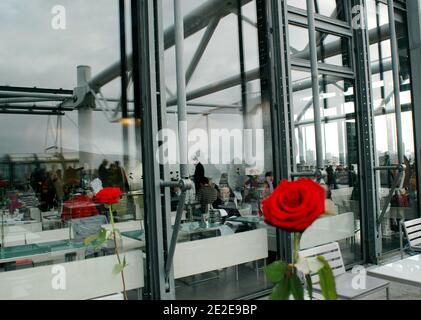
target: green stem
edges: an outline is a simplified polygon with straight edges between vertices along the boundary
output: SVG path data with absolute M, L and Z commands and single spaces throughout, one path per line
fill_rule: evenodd
M 117 258 L 119 265 L 121 265 L 121 260 L 117 243 L 116 230 L 115 225 L 112 208 L 112 205 L 109 205 L 110 221 L 111 221 L 113 238 L 115 247 L 115 250 Z M 124 274 L 124 269 L 122 269 L 121 273 L 123 288 L 124 299 L 127 300 L 128 300 L 126 289 L 125 279 Z
M 294 235 L 294 252 L 293 263 L 294 265 L 298 262 L 299 258 L 299 248 L 300 240 L 301 236 L 300 233 L 295 232 Z

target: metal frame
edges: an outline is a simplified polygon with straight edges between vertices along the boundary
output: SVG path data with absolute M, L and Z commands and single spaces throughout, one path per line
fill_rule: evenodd
M 357 128 L 359 140 L 359 156 L 360 168 L 359 172 L 360 184 L 360 196 L 362 231 L 363 255 L 366 262 L 376 263 L 381 250 L 381 241 L 377 226 L 377 217 L 378 207 L 375 172 L 374 169 L 376 161 L 375 152 L 374 117 L 371 87 L 371 74 L 369 48 L 370 39 L 368 31 L 364 28 L 354 29 L 354 49 L 359 63 L 356 63 L 356 85 L 357 97 L 356 102 L 358 118 L 357 123 Z M 366 9 L 365 0 L 352 0 L 352 6 L 359 6 Z M 367 16 L 364 9 L 363 16 L 364 20 L 367 21 Z
M 403 159 L 400 113 L 399 66 L 396 37 L 400 30 L 395 30 L 393 23 L 375 30 L 360 29 L 352 31 L 350 24 L 317 14 L 308 15 L 306 11 L 287 6 L 287 0 L 256 0 L 257 7 L 260 69 L 246 70 L 242 65 L 241 74 L 187 93 L 183 84 L 190 81 L 199 62 L 221 19 L 231 13 L 238 14 L 239 34 L 243 22 L 254 24 L 241 15 L 241 7 L 252 0 L 231 1 L 228 6 L 225 0 L 210 0 L 183 18 L 179 9 L 176 25 L 164 31 L 162 25 L 162 1 L 132 0 L 132 19 L 133 55 L 126 59 L 124 27 L 121 23 L 121 61 L 109 67 L 88 82 L 94 93 L 100 93 L 100 88 L 120 75 L 122 84 L 122 103 L 123 117 L 134 115 L 136 122 L 136 143 L 143 148 L 138 154 L 143 163 L 145 195 L 146 263 L 147 276 L 144 294 L 144 299 L 173 299 L 175 295 L 171 264 L 177 234 L 170 233 L 169 205 L 168 176 L 168 169 L 156 162 L 155 155 L 159 145 L 155 137 L 166 122 L 167 107 L 178 105 L 179 120 L 184 121 L 188 112 L 187 106 L 209 107 L 188 101 L 238 85 L 242 86 L 242 101 L 245 106 L 245 86 L 247 82 L 260 79 L 262 86 L 262 105 L 271 112 L 274 172 L 277 181 L 303 176 L 315 177 L 317 173 L 299 173 L 294 171 L 294 144 L 292 139 L 295 126 L 303 123 L 294 124 L 291 109 L 292 92 L 307 87 L 313 90 L 315 110 L 319 110 L 319 74 L 339 76 L 348 79 L 355 79 L 356 116 L 360 146 L 359 151 L 363 241 L 363 253 L 366 261 L 375 263 L 381 252 L 381 241 L 378 227 L 381 217 L 376 217 L 379 210 L 375 172 L 380 169 L 376 164 L 376 152 L 373 120 L 377 110 L 373 110 L 371 87 L 371 74 L 382 69 L 375 65 L 370 65 L 369 44 L 388 38 L 390 33 L 393 53 L 389 68 L 393 71 L 398 130 L 399 160 Z M 58 115 L 75 109 L 65 103 L 76 103 L 74 90 L 10 87 L 1 86 L 0 91 L 0 113 Z M 348 38 L 352 42 L 351 49 L 359 61 L 347 68 L 318 63 L 316 30 Z M 421 20 L 421 1 L 408 1 L 408 17 L 411 51 L 412 84 L 415 88 L 421 86 L 421 31 L 419 27 Z M 167 100 L 164 76 L 164 50 L 175 45 L 177 52 L 178 95 Z M 308 51 L 296 53 L 290 58 L 288 27 L 289 23 L 308 27 L 310 42 Z M 184 39 L 207 27 L 186 73 L 181 61 L 183 56 L 182 44 Z M 292 255 L 290 235 L 278 231 L 278 254 L 281 259 L 291 261 Z M 291 67 L 312 70 L 312 82 L 295 84 L 291 80 Z M 315 112 L 318 169 L 323 167 L 321 132 L 321 121 L 335 120 L 328 118 L 323 119 Z M 133 68 L 134 94 L 134 106 L 133 113 L 127 109 L 126 72 Z M 415 90 L 413 94 L 415 120 L 421 118 L 421 91 Z M 417 160 L 421 159 L 421 123 L 415 121 Z M 56 108 L 22 103 L 33 103 L 56 100 L 59 104 Z M 393 7 L 404 7 L 398 1 L 385 0 L 389 5 L 389 14 L 393 22 Z M 332 56 L 338 52 L 338 43 L 323 48 Z M 365 0 L 349 0 L 353 6 L 358 5 L 365 7 Z M 421 166 L 418 164 L 418 196 L 421 183 Z M 221 106 L 214 109 L 238 109 L 242 106 Z M 307 0 L 308 10 L 312 11 L 313 1 Z M 182 178 L 188 178 L 183 168 Z M 240 35 L 240 48 L 243 46 Z M 183 35 L 183 23 L 186 27 Z
M 314 15 L 312 14 L 315 10 L 314 9 L 314 0 L 306 0 L 307 6 L 307 15 L 309 40 L 310 62 L 311 71 L 313 103 L 314 118 L 314 122 L 316 145 L 316 154 L 317 170 L 322 170 L 324 167 L 324 159 L 322 141 L 321 112 L 320 108 L 319 89 L 319 78 L 317 48 L 316 35 L 316 31 Z
M 409 37 L 410 60 L 411 68 L 411 74 L 412 88 L 421 88 L 421 30 L 421 0 L 415 0 L 413 1 L 407 1 L 407 14 Z M 421 125 L 420 121 L 415 119 L 421 119 L 421 90 L 411 90 L 412 92 L 414 128 L 415 132 L 415 152 L 417 164 L 417 183 L 418 181 L 417 192 L 419 198 L 421 194 L 421 163 L 420 165 L 421 157 Z M 420 207 L 420 199 L 417 200 Z
M 161 214 L 162 210 L 161 188 L 160 184 L 161 176 L 161 169 L 155 157 L 155 153 L 159 146 L 156 139 L 159 128 L 159 110 L 162 106 L 159 100 L 159 94 L 162 84 L 162 80 L 157 72 L 158 62 L 162 49 L 155 35 L 161 31 L 155 29 L 161 27 L 157 20 L 157 7 L 161 1 L 151 2 L 147 0 L 132 0 L 132 14 L 133 24 L 136 28 L 133 40 L 134 57 L 133 61 L 135 110 L 142 122 L 141 131 L 143 140 L 142 147 L 142 158 L 144 179 L 146 255 L 146 275 L 144 293 L 144 299 L 164 299 L 169 294 L 167 284 L 165 280 L 165 254 L 166 250 L 163 235 L 163 219 Z
M 288 25 L 286 5 L 286 0 L 269 0 L 257 0 L 258 25 L 259 43 L 259 50 L 261 71 L 260 75 L 262 92 L 262 104 L 270 109 L 272 121 L 272 143 L 275 181 L 279 181 L 291 178 L 291 154 L 292 142 L 290 134 L 291 117 L 290 106 L 290 99 L 292 90 L 290 84 L 290 70 L 288 44 L 288 34 L 287 29 Z M 292 261 L 292 241 L 290 233 L 277 229 L 277 238 L 278 258 L 287 261 Z

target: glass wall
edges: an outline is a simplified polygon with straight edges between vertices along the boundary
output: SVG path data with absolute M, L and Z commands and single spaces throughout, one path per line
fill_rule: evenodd
M 294 135 L 293 147 L 294 155 L 293 172 L 304 175 L 313 173 L 317 171 L 317 149 L 322 151 L 323 175 L 317 179 L 327 190 L 327 209 L 326 214 L 316 222 L 312 228 L 329 233 L 331 238 L 328 242 L 339 241 L 346 264 L 358 263 L 362 258 L 361 225 L 358 145 L 354 81 L 349 74 L 349 69 L 352 65 L 352 53 L 350 47 L 350 38 L 346 36 L 335 35 L 320 31 L 316 24 L 316 38 L 318 58 L 319 75 L 318 96 L 321 116 L 320 120 L 315 119 L 311 69 L 303 66 L 297 67 L 293 66 L 291 77 L 293 93 L 292 100 L 292 110 L 294 125 Z M 300 60 L 305 59 L 310 60 L 309 33 L 306 25 L 296 26 L 296 22 L 290 17 L 289 26 L 289 33 L 290 55 L 293 64 L 302 64 Z M 310 229 L 304 233 L 301 247 L 309 247 L 325 243 Z M 316 142 L 316 124 L 319 120 L 321 124 L 321 142 Z M 338 71 L 337 66 L 343 70 L 343 75 Z M 330 68 L 332 72 L 324 72 Z M 329 3 L 323 2 L 324 6 Z
M 415 157 L 411 86 L 411 77 L 410 73 L 408 35 L 406 17 L 406 12 L 395 9 L 395 20 L 399 50 L 400 76 L 400 95 L 402 114 L 402 123 L 403 127 L 402 140 L 404 153 L 405 175 L 395 192 L 382 225 L 383 251 L 386 252 L 399 247 L 399 223 L 402 219 L 410 220 L 418 217 L 418 200 L 416 192 L 416 168 Z M 372 65 L 372 82 L 374 99 L 377 158 L 379 166 L 388 166 L 399 165 L 397 132 L 396 123 L 393 75 L 391 56 L 391 44 L 389 38 L 381 41 L 373 39 L 370 46 L 370 53 Z M 368 25 L 371 32 L 379 34 L 382 29 L 389 30 L 388 6 L 380 1 L 368 1 Z M 386 199 L 398 174 L 398 170 L 384 170 L 378 173 L 377 180 L 379 190 L 379 199 L 382 210 L 387 203 Z
M 189 173 L 195 188 L 189 192 L 184 210 L 175 257 L 176 299 L 233 299 L 256 293 L 270 287 L 262 270 L 265 263 L 275 256 L 275 232 L 263 223 L 261 216 L 261 201 L 270 194 L 274 187 L 271 150 L 271 121 L 270 110 L 263 107 L 261 100 L 256 2 L 250 1 L 243 5 L 239 14 L 236 1 L 226 1 L 225 6 L 231 8 L 232 13 L 227 12 L 206 22 L 206 26 L 190 35 L 193 24 L 185 24 L 186 39 L 184 45 L 184 62 L 187 75 L 187 119 L 189 139 Z M 166 83 L 168 87 L 168 128 L 173 132 L 178 132 L 178 122 L 176 98 L 172 98 L 171 93 L 177 93 L 175 47 L 171 46 L 165 50 Z M 209 4 L 207 0 L 182 1 L 183 14 L 186 22 Z M 173 0 L 165 0 L 163 9 L 165 29 L 171 28 L 174 22 Z M 172 179 L 177 180 L 180 169 L 179 163 L 171 163 Z M 173 211 L 178 205 L 178 189 L 172 191 Z
M 179 128 L 187 125 L 188 174 L 193 183 L 184 204 L 180 202 L 182 190 L 172 186 L 170 194 L 171 212 L 161 212 L 171 216 L 172 225 L 165 230 L 156 225 L 157 237 L 178 231 L 173 267 L 176 299 L 236 299 L 254 295 L 271 288 L 262 269 L 277 257 L 276 230 L 264 223 L 260 204 L 276 189 L 273 171 L 275 162 L 272 138 L 272 108 L 283 108 L 290 113 L 291 171 L 294 177 L 310 177 L 326 188 L 326 211 L 301 238 L 301 250 L 330 242 L 339 242 L 346 266 L 361 263 L 365 233 L 362 210 L 360 147 L 358 95 L 349 1 L 315 0 L 315 28 L 316 48 L 310 48 L 308 25 L 302 17 L 307 14 L 306 0 L 288 0 L 287 35 L 283 40 L 289 53 L 288 72 L 289 105 L 271 106 L 262 100 L 262 85 L 259 46 L 266 44 L 258 36 L 257 0 L 239 1 L 182 0 L 185 37 L 183 56 L 176 58 L 173 0 L 162 0 L 164 47 L 163 64 L 167 113 L 163 128 L 166 163 L 174 186 L 181 179 Z M 131 59 L 127 60 L 127 70 L 120 71 L 122 38 L 129 57 L 132 50 L 131 1 L 125 0 L 125 21 L 120 21 L 119 1 L 64 0 L 61 6 L 50 0 L 3 0 L 0 5 L 0 187 L 0 285 L 10 286 L 0 292 L 0 299 L 95 299 L 121 292 L 124 284 L 130 299 L 149 298 L 148 280 L 154 277 L 145 271 L 145 217 L 157 216 L 158 212 L 145 212 L 142 163 L 141 112 L 135 109 Z M 405 172 L 398 189 L 392 191 L 392 184 L 398 174 L 398 145 L 387 7 L 381 0 L 367 0 L 375 126 L 376 166 L 388 166 L 376 175 L 378 205 L 384 208 L 389 192 L 395 192 L 382 224 L 383 251 L 398 248 L 398 222 L 418 217 L 418 207 L 409 52 L 405 11 L 395 9 L 399 54 Z M 179 122 L 177 70 L 182 59 L 186 76 L 187 122 Z M 121 189 L 122 194 L 112 207 L 102 202 L 98 192 L 108 187 Z M 112 230 L 115 222 L 117 241 L 101 229 Z M 181 224 L 176 224 L 176 212 L 179 207 L 182 213 Z M 318 78 L 312 79 L 311 66 L 317 66 Z M 314 102 L 319 101 L 320 118 L 316 117 Z M 316 49 L 317 59 L 311 61 L 310 49 Z M 103 245 L 96 245 L 107 234 L 109 238 Z M 117 273 L 124 268 L 125 280 Z M 322 137 L 315 138 L 319 128 Z M 312 81 L 317 83 L 317 96 Z
M 119 71 L 106 80 L 94 77 L 116 62 L 120 62 L 119 1 L 62 1 L 61 7 L 54 1 L 20 1 L 2 1 L 0 12 L 0 37 L 3 45 L 0 54 L 0 143 L 0 184 L 1 233 L 0 286 L 9 278 L 12 287 L 2 293 L 2 298 L 19 299 L 38 298 L 58 298 L 89 299 L 121 292 L 123 282 L 112 273 L 118 259 L 116 253 L 130 265 L 125 270 L 129 299 L 136 299 L 144 280 L 140 271 L 143 259 L 139 249 L 144 249 L 142 171 L 138 150 L 140 141 L 134 132 L 138 123 L 133 116 L 133 109 L 121 103 L 122 90 Z M 101 189 L 109 187 L 121 188 L 121 200 L 110 209 L 97 196 Z M 113 219 L 119 231 L 116 244 L 111 240 L 100 246 L 93 237 L 98 236 L 102 226 L 110 231 Z M 58 284 L 58 289 L 51 285 L 61 275 L 53 270 L 67 271 L 67 280 Z M 28 269 L 16 278 L 16 270 Z M 128 89 L 128 98 L 132 101 L 133 93 Z M 128 6 L 125 14 L 130 20 L 130 11 Z M 35 87 L 57 89 L 53 90 L 34 89 Z M 128 27 L 127 43 L 131 43 Z M 124 108 L 128 115 L 123 117 Z
M 344 21 L 348 21 L 347 1 L 339 0 L 315 0 L 315 13 L 327 17 Z M 293 7 L 305 10 L 307 9 L 306 0 L 287 0 L 287 4 Z

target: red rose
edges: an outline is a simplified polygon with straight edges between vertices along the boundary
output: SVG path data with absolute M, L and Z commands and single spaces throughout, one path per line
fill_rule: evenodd
M 290 232 L 304 232 L 325 210 L 325 190 L 318 184 L 312 180 L 303 178 L 294 182 L 290 182 L 286 180 L 282 182 L 269 198 L 263 201 L 262 208 L 266 223 Z
M 115 204 L 119 202 L 121 198 L 122 191 L 118 188 L 104 188 L 96 194 L 96 200 L 97 202 L 109 205 Z

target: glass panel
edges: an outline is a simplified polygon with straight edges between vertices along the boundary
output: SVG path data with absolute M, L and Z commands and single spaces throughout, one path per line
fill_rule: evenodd
M 409 48 L 407 35 L 406 18 L 405 13 L 395 10 L 396 27 L 398 38 L 401 79 L 400 87 L 401 91 L 400 95 L 402 107 L 403 141 L 406 169 L 405 178 L 400 189 L 396 190 L 390 208 L 382 224 L 383 251 L 387 252 L 399 248 L 399 241 L 398 224 L 401 219 L 410 220 L 418 217 L 418 198 L 416 192 L 416 169 L 414 145 L 413 121 L 409 57 Z M 372 77 L 375 112 L 375 124 L 377 155 L 378 164 L 382 166 L 399 164 L 397 152 L 398 146 L 396 126 L 395 106 L 391 57 L 391 41 L 387 39 L 380 42 L 376 41 L 371 44 L 370 49 L 373 73 Z M 388 27 L 389 22 L 387 6 L 379 1 L 369 0 L 368 5 L 368 25 L 371 30 L 382 27 Z M 381 210 L 386 203 L 387 196 L 390 192 L 394 179 L 398 174 L 398 170 L 385 170 L 378 173 L 377 178 Z
M 350 43 L 348 38 L 338 36 L 330 34 L 323 32 L 316 32 L 316 36 L 318 49 L 318 61 L 324 63 L 340 66 L 350 67 Z
M 113 217 L 121 232 L 142 230 L 143 216 L 142 168 L 139 155 L 140 141 L 136 131 L 138 123 L 130 112 L 128 118 L 123 119 L 119 102 L 122 93 L 119 74 L 100 89 L 110 110 L 104 110 L 105 103 L 84 92 L 90 88 L 85 83 L 120 59 L 120 42 L 118 2 L 113 0 L 95 1 L 66 1 L 66 6 L 57 6 L 57 2 L 48 0 L 30 2 L 19 0 L 15 1 L 2 1 L 0 13 L 0 30 L 13 30 L 13 34 L 0 32 L 4 49 L 0 53 L 0 85 L 27 87 L 22 93 L 14 93 L 14 100 L 4 101 L 7 92 L 0 92 L 0 105 L 9 111 L 2 110 L 0 117 L 0 188 L 1 240 L 0 271 L 1 279 L 7 278 L 13 286 L 20 286 L 10 291 L 10 299 L 45 299 L 52 298 L 89 299 L 120 292 L 123 285 L 113 289 L 114 277 L 112 270 L 117 263 L 116 246 L 113 241 L 106 242 L 103 248 L 85 244 L 86 237 L 98 235 L 102 225 L 109 229 Z M 44 286 L 38 276 L 51 277 L 51 265 L 59 265 L 66 269 L 70 260 L 78 278 L 68 274 L 67 283 L 71 283 L 73 290 L 53 290 L 48 280 Z M 117 240 L 117 248 L 127 257 L 129 265 L 139 270 L 143 259 L 139 249 L 144 250 L 144 242 L 123 236 L 122 240 Z M 96 195 L 104 187 L 120 188 L 123 194 L 118 204 L 113 205 L 112 215 Z M 126 278 L 130 299 L 138 299 L 136 284 L 144 281 L 140 273 L 137 278 Z M 71 90 L 58 92 L 52 97 L 29 89 L 34 87 L 55 89 L 66 88 Z M 88 271 L 99 267 L 109 267 L 109 273 L 93 274 Z M 107 283 L 106 288 L 89 287 L 93 277 L 97 283 Z M 27 268 L 27 272 L 17 274 L 13 271 Z M 80 97 L 77 105 L 73 95 Z M 130 90 L 129 99 L 134 99 Z M 127 7 L 128 20 L 130 15 Z
M 271 171 L 273 166 L 271 146 L 271 129 L 270 106 L 262 104 L 259 73 L 258 34 L 253 22 L 257 21 L 255 0 L 243 7 L 246 19 L 242 20 L 244 60 L 240 61 L 238 17 L 233 13 L 222 17 L 200 60 L 187 87 L 187 93 L 195 92 L 194 98 L 188 98 L 189 165 L 190 175 L 196 186 L 189 193 L 181 228 L 179 248 L 191 248 L 189 255 L 183 256 L 182 260 L 193 262 L 182 265 L 175 263 L 176 299 L 213 299 L 217 296 L 222 299 L 233 299 L 258 292 L 269 287 L 262 270 L 266 258 L 273 259 L 275 255 L 275 231 L 262 222 L 260 207 L 262 199 L 269 195 L 273 184 Z M 198 33 L 185 40 L 185 65 L 189 65 L 204 33 Z M 166 53 L 165 59 L 167 78 L 172 90 L 176 90 L 175 75 L 175 57 L 169 48 Z M 175 101 L 170 99 L 167 129 L 177 133 L 178 122 Z M 205 0 L 183 1 L 183 10 L 187 16 L 192 10 L 190 2 L 203 4 Z M 246 83 L 241 83 L 241 61 L 246 72 L 252 74 Z M 179 163 L 170 164 L 173 179 L 179 178 Z M 249 246 L 255 243 L 269 244 L 270 253 L 258 246 Z M 178 205 L 177 190 L 173 190 L 173 210 Z M 164 0 L 164 12 L 170 9 L 172 0 Z M 256 258 L 250 258 L 251 251 Z M 226 1 L 229 6 L 233 1 Z M 212 89 L 217 85 L 217 90 Z
M 346 265 L 362 260 L 360 225 L 360 201 L 358 171 L 359 167 L 358 154 L 358 141 L 356 135 L 354 92 L 354 85 L 352 81 L 324 75 L 320 77 L 319 81 L 322 124 L 322 146 L 324 158 L 325 174 L 322 182 L 328 191 L 327 208 L 331 208 L 317 223 L 332 236 L 332 241 L 339 241 Z M 305 71 L 292 70 L 293 88 L 294 93 L 293 100 L 293 110 L 295 125 L 295 140 L 294 147 L 295 171 L 302 172 L 314 172 L 316 168 L 316 147 L 314 121 L 314 108 L 311 88 L 310 73 Z M 315 235 L 305 241 L 306 245 L 317 245 L 318 237 Z M 339 224 L 343 225 L 346 232 L 342 234 L 332 226 Z M 336 222 L 329 224 L 329 220 Z
M 315 12 L 328 17 L 345 21 L 347 20 L 346 1 L 340 0 L 317 0 L 315 6 Z
M 306 0 L 287 0 L 287 4 L 290 6 L 291 6 L 305 10 L 307 9 L 306 2 Z
M 299 59 L 303 59 L 308 60 L 310 59 L 309 52 L 309 38 L 308 29 L 303 27 L 290 24 L 289 27 L 289 37 L 290 53 L 294 58 Z
M 326 16 L 331 18 L 340 20 L 347 21 L 346 1 L 340 0 L 315 0 L 315 13 Z M 287 0 L 287 4 L 300 9 L 307 10 L 306 0 Z
M 316 31 L 316 36 L 318 55 L 318 62 L 340 66 L 350 67 L 351 64 L 350 59 L 350 42 L 348 38 L 338 36 L 319 31 Z M 291 24 L 289 26 L 289 41 L 291 58 L 310 61 L 309 38 L 308 29 L 304 27 Z

